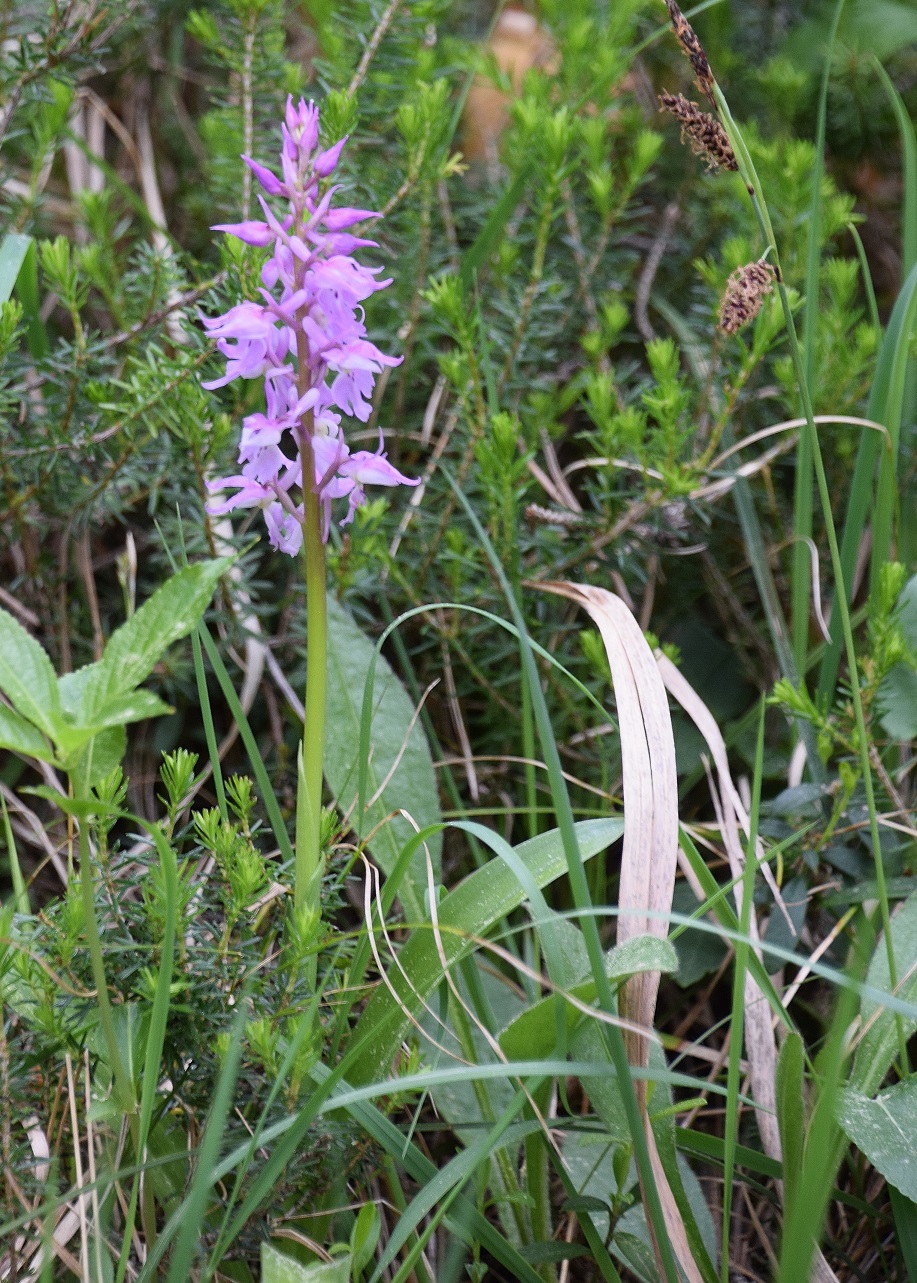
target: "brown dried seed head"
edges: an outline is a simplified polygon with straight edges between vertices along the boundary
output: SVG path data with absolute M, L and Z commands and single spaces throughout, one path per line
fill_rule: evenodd
M 727 334 L 734 334 L 758 315 L 764 298 L 771 293 L 776 276 L 775 268 L 763 261 L 758 261 L 736 269 L 730 277 L 720 307 L 719 328 Z
M 693 152 L 706 160 L 708 170 L 715 170 L 721 167 L 735 172 L 738 168 L 734 153 L 724 129 L 713 116 L 702 111 L 697 105 L 680 94 L 663 93 L 659 97 L 660 107 L 680 121 L 682 141 L 687 140 Z
M 690 62 L 695 75 L 698 86 L 715 108 L 716 102 L 713 90 L 714 82 L 710 66 L 702 46 L 695 32 L 674 0 L 665 0 L 666 5 L 675 34 L 683 51 Z

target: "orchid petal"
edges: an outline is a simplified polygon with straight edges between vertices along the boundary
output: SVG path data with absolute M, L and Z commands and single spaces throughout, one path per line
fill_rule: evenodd
M 242 155 L 242 160 L 251 170 L 265 191 L 272 195 L 281 195 L 284 191 L 284 186 L 274 173 L 266 167 L 247 156 Z

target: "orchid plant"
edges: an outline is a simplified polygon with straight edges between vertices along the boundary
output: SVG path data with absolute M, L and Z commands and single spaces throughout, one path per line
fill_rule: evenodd
M 262 269 L 262 302 L 242 301 L 217 318 L 202 318 L 227 363 L 223 376 L 203 385 L 214 390 L 240 378 L 263 378 L 266 408 L 244 418 L 239 451 L 240 473 L 207 483 L 214 497 L 207 510 L 216 516 L 244 507 L 261 507 L 272 546 L 292 556 L 304 551 L 307 591 L 307 649 L 306 710 L 297 799 L 295 902 L 301 936 L 317 924 L 323 863 L 320 836 L 327 641 L 325 555 L 334 501 L 348 499 L 340 524 L 346 525 L 366 498 L 365 485 L 417 485 L 387 461 L 381 431 L 378 451 L 350 451 L 342 427 L 342 414 L 367 422 L 376 375 L 402 359 L 384 354 L 367 338 L 362 302 L 392 282 L 377 279 L 382 268 L 362 265 L 352 253 L 377 244 L 348 230 L 378 213 L 331 204 L 338 187 L 326 185 L 339 161 L 347 137 L 319 150 L 319 113 L 314 103 L 289 99 L 282 125 L 281 176 L 247 156 L 242 156 L 267 196 L 286 200 L 289 209 L 279 218 L 262 194 L 258 198 L 265 218 L 213 227 L 256 247 L 274 246 Z

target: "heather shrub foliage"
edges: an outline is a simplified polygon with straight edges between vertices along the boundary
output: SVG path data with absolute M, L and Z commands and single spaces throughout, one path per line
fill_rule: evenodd
M 214 0 L 192 11 L 164 0 L 23 4 L 0 10 L 0 1258 L 2 1278 L 330 1283 L 457 1279 L 831 1282 L 917 1279 L 913 1037 L 917 1024 L 913 741 L 917 738 L 917 164 L 914 12 L 904 3 L 704 4 L 686 16 L 672 0 L 501 7 L 445 0 Z

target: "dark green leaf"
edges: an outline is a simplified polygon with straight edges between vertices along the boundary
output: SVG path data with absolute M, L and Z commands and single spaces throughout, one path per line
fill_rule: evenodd
M 863 998 L 860 1014 L 865 1030 L 857 1049 L 850 1079 L 850 1085 L 869 1097 L 877 1090 L 897 1053 L 898 1039 L 895 1014 L 878 1006 L 872 999 Z M 897 996 L 906 1001 L 917 1000 L 917 975 L 914 971 L 913 961 L 917 956 L 917 893 L 913 893 L 897 910 L 891 920 L 892 943 L 898 977 L 908 977 L 900 983 Z M 884 934 L 878 940 L 866 977 L 866 984 L 883 991 L 890 991 L 888 956 Z M 917 1022 L 900 1015 L 906 1038 L 917 1028 Z
M 917 738 L 917 670 L 903 662 L 895 665 L 881 682 L 876 699 L 876 709 L 880 716 L 882 728 L 893 740 L 908 741 Z
M 874 1100 L 852 1088 L 841 1093 L 838 1106 L 838 1119 L 845 1133 L 889 1183 L 911 1200 L 917 1200 L 917 1147 L 915 1143 L 914 1120 L 917 1109 L 917 1079 L 911 1079 L 899 1083 L 883 1092 Z
M 399 811 L 406 811 L 421 828 L 440 822 L 441 815 L 435 774 L 427 740 L 411 702 L 386 660 L 381 656 L 376 660 L 367 801 L 373 800 L 362 821 L 361 832 L 374 833 L 367 846 L 385 873 L 390 875 L 405 844 L 417 830 Z M 349 814 L 357 797 L 361 715 L 365 684 L 376 650 L 339 603 L 328 597 L 328 646 L 327 739 L 325 751 L 325 776 L 341 811 Z M 427 875 L 425 854 L 421 847 L 412 860 L 408 878 L 403 879 L 398 893 L 407 915 L 415 919 L 422 918 Z M 426 841 L 438 882 L 442 839 L 438 833 Z

